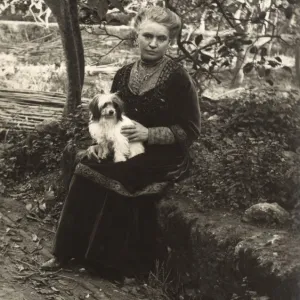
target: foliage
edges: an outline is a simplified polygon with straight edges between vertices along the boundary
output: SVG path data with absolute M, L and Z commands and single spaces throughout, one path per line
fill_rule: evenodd
M 199 209 L 224 207 L 230 209 L 246 208 L 258 202 L 276 202 L 289 209 L 294 208 L 299 198 L 300 171 L 300 143 L 299 139 L 300 127 L 299 95 L 296 91 L 281 93 L 275 90 L 255 94 L 250 91 L 234 99 L 225 99 L 215 102 L 202 101 L 203 117 L 201 138 L 192 146 L 193 168 L 192 177 L 177 185 L 177 192 L 184 191 L 194 198 Z
M 80 141 L 89 139 L 88 135 L 87 124 L 88 119 L 87 112 L 80 106 L 77 111 L 57 123 L 54 129 L 49 130 L 45 129 L 40 131 L 34 131 L 33 133 L 21 132 L 9 133 L 9 137 L 5 141 L 9 146 L 7 150 L 4 152 L 3 157 L 0 161 L 0 180 L 6 183 L 13 181 L 18 181 L 23 180 L 25 176 L 28 178 L 34 174 L 47 174 L 60 168 L 61 159 L 63 151 L 67 144 L 75 144 Z

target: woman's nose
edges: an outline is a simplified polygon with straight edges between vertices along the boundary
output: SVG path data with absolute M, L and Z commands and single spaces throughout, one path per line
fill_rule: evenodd
M 154 39 L 152 39 L 149 45 L 152 49 L 153 48 L 157 47 L 157 41 L 154 37 Z

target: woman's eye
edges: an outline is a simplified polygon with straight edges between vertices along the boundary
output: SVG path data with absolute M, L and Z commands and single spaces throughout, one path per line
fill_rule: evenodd
M 152 35 L 148 34 L 144 34 L 143 36 L 147 39 L 151 39 L 154 37 Z
M 158 36 L 158 40 L 159 42 L 163 42 L 167 40 L 167 37 L 163 36 L 159 37 Z

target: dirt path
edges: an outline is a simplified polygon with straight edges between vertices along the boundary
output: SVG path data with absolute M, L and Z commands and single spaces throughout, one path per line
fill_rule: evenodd
M 0 300 L 44 300 L 103 299 L 133 300 L 134 299 L 160 299 L 159 295 L 155 293 L 145 284 L 138 284 L 136 281 L 128 279 L 122 283 L 115 281 L 107 281 L 96 275 L 89 274 L 84 268 L 77 266 L 55 272 L 44 272 L 39 269 L 40 264 L 46 260 L 50 255 L 49 251 L 54 234 L 54 229 L 52 225 L 29 214 L 23 199 L 29 196 L 26 191 L 20 194 L 12 194 L 12 198 L 0 198 Z

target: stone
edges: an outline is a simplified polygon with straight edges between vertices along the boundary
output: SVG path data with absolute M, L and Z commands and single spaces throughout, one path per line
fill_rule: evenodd
M 45 120 L 40 123 L 38 123 L 35 127 L 37 131 L 37 132 L 42 133 L 57 133 L 60 131 L 61 127 L 60 128 L 60 123 L 58 120 L 52 119 L 47 119 L 49 120 Z
M 284 224 L 290 221 L 290 214 L 283 208 L 277 203 L 259 203 L 252 206 L 246 210 L 242 218 L 242 221 L 249 223 L 269 223 Z

